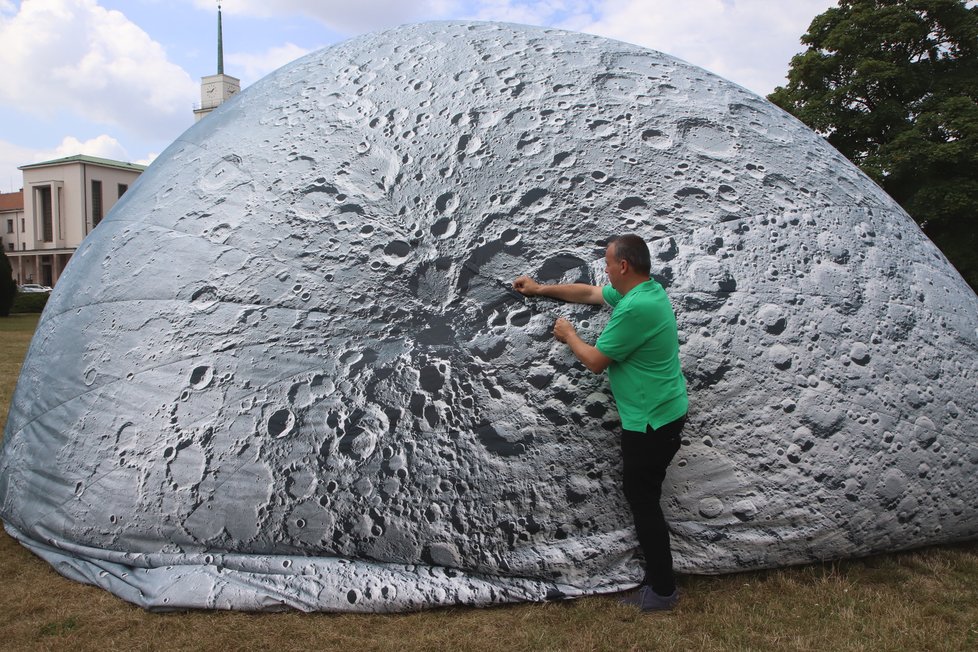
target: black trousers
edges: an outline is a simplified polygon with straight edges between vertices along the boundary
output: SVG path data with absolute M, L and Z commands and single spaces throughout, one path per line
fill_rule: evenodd
M 656 429 L 648 426 L 646 433 L 623 429 L 622 444 L 623 466 L 623 490 L 632 512 L 639 542 L 646 561 L 645 577 L 642 583 L 648 585 L 659 595 L 671 595 L 676 588 L 672 565 L 672 559 L 668 527 L 660 503 L 662 484 L 668 467 L 681 445 L 681 433 L 686 420 L 686 416 Z

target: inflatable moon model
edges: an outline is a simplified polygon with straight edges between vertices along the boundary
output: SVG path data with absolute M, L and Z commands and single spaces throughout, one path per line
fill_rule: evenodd
M 666 480 L 664 506 L 672 526 L 676 566 L 681 572 L 720 573 L 860 555 L 978 537 L 978 299 L 909 216 L 818 135 L 771 104 L 727 81 L 663 54 L 599 37 L 513 25 L 436 22 L 360 37 L 302 58 L 252 86 L 186 132 L 156 160 L 74 255 L 37 328 L 10 409 L 0 470 L 0 503 L 7 532 L 70 578 L 98 585 L 143 607 L 383 611 L 549 599 L 625 589 L 641 578 L 634 534 L 620 488 L 619 425 L 606 377 L 589 374 L 550 333 L 555 316 L 567 315 L 592 342 L 611 310 L 521 297 L 508 288 L 521 272 L 549 282 L 604 283 L 604 244 L 613 233 L 636 232 L 650 242 L 654 273 L 675 304 L 692 406 L 684 444 Z

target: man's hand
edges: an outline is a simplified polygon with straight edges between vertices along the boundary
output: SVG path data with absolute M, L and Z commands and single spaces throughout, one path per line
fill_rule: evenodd
M 553 333 L 555 338 L 563 343 L 567 343 L 569 337 L 576 335 L 576 331 L 571 323 L 566 318 L 561 317 L 557 319 L 554 325 Z
M 594 346 L 588 344 L 581 340 L 572 324 L 566 319 L 561 317 L 554 323 L 553 334 L 556 339 L 568 345 L 575 357 L 594 373 L 602 373 L 613 361 Z
M 528 276 L 523 275 L 517 278 L 513 283 L 513 288 L 525 296 L 537 296 L 539 292 L 540 284 Z

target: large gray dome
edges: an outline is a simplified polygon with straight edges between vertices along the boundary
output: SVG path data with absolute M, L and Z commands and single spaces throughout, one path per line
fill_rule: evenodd
M 519 298 L 505 287 L 521 272 L 547 280 L 603 282 L 602 243 L 610 234 L 633 231 L 651 241 L 655 272 L 675 303 L 692 404 L 686 439 L 664 487 L 679 571 L 725 572 L 835 558 L 974 537 L 978 532 L 978 299 L 903 210 L 817 135 L 761 98 L 715 76 L 662 54 L 598 37 L 510 25 L 436 22 L 361 37 L 303 58 L 260 81 L 189 130 L 156 161 L 76 253 L 39 323 L 10 409 L 0 470 L 0 507 L 9 532 L 64 573 L 151 608 L 193 607 L 386 611 L 456 603 L 481 604 L 620 590 L 639 580 L 635 538 L 620 490 L 617 421 L 606 378 L 589 375 L 549 333 L 555 315 L 568 314 L 592 340 L 608 318 L 606 310 Z

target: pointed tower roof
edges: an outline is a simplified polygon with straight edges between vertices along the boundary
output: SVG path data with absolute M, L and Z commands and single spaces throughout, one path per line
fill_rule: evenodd
M 205 76 L 201 80 L 201 103 L 194 108 L 195 120 L 199 120 L 232 96 L 240 91 L 240 80 L 224 73 L 223 40 L 222 9 L 222 2 L 218 0 L 217 5 L 218 11 L 217 34 L 217 74 Z
M 217 74 L 224 74 L 223 59 L 223 47 L 222 26 L 221 5 L 219 1 L 218 6 L 218 16 L 217 49 Z

